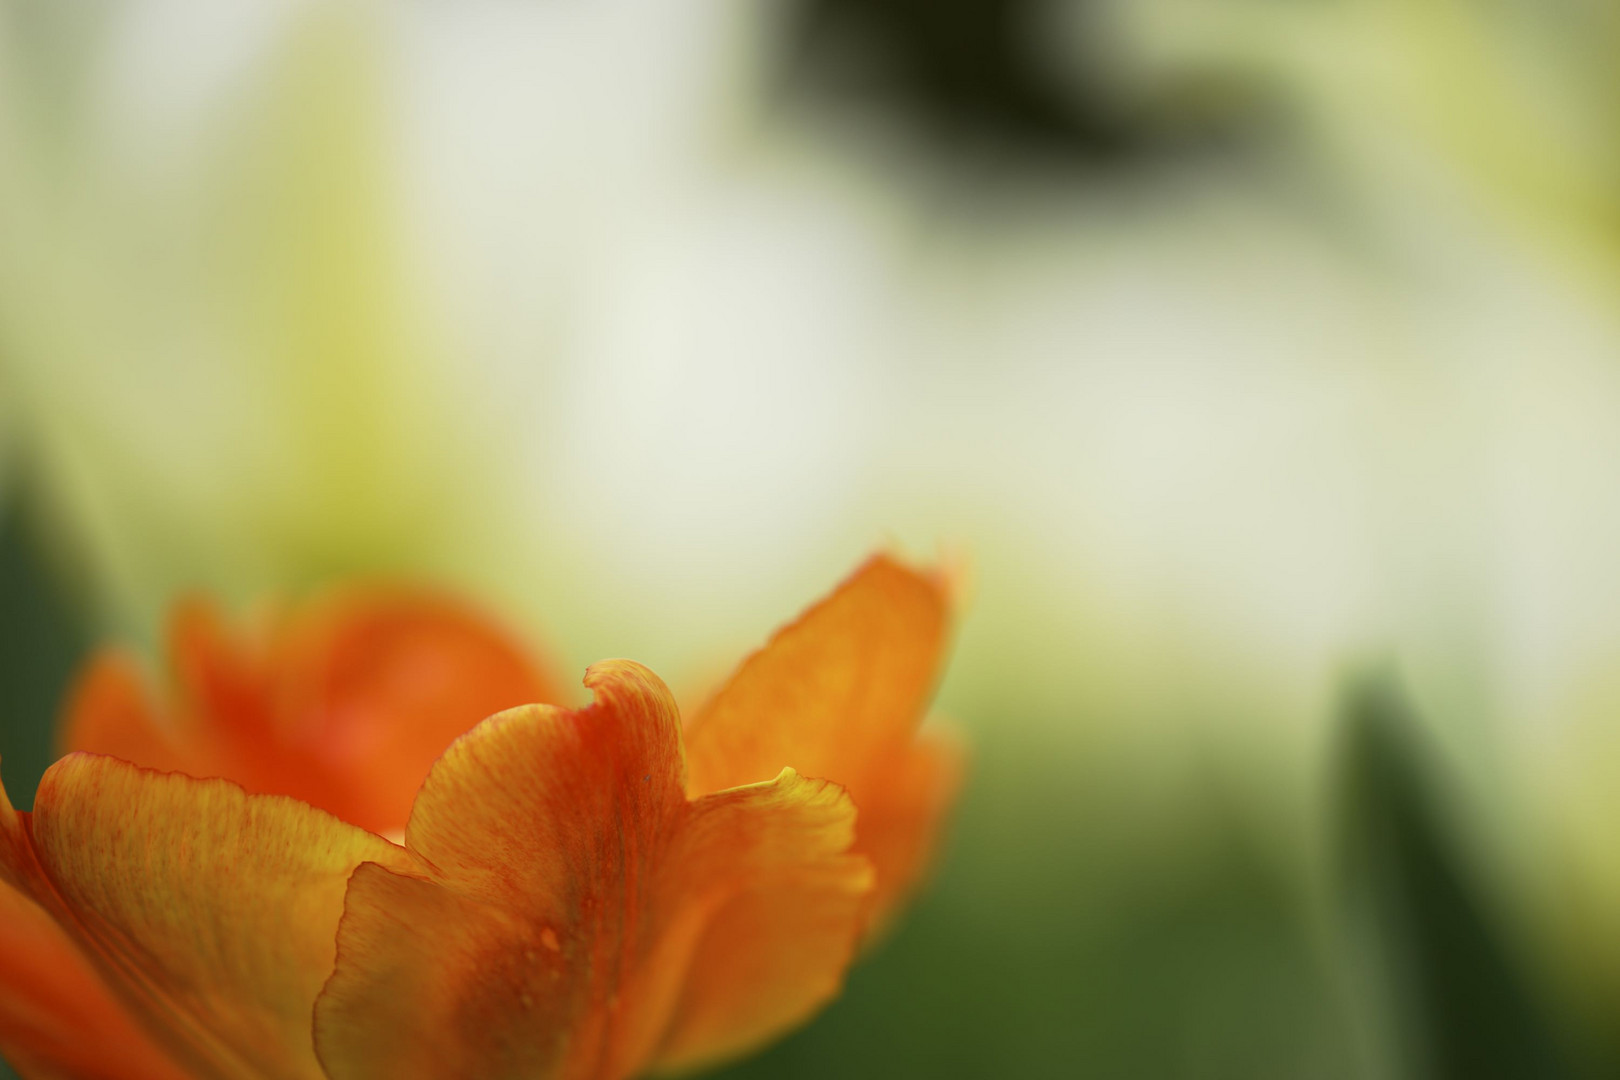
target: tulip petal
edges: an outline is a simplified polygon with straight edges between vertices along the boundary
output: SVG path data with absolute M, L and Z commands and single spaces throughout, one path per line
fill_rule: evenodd
M 594 666 L 586 679 L 597 701 L 576 712 L 537 705 L 492 716 L 454 744 L 431 770 L 412 811 L 405 843 L 436 872 L 425 882 L 361 868 L 351 883 L 338 940 L 338 964 L 316 1008 L 316 1041 L 322 1059 L 332 1077 L 597 1076 L 614 1042 L 629 959 L 653 933 L 645 923 L 659 857 L 680 822 L 685 803 L 678 719 L 673 701 L 655 676 L 635 664 L 612 662 Z M 404 928 L 433 926 L 431 937 Z
M 949 592 L 941 576 L 913 570 L 881 554 L 747 660 L 692 720 L 688 732 L 689 790 L 698 793 L 758 780 L 787 765 L 809 775 L 824 776 L 845 786 L 861 811 L 855 851 L 870 856 L 878 875 L 873 904 L 874 926 L 883 924 L 926 868 L 944 813 L 960 781 L 961 751 L 938 735 L 917 736 L 917 729 L 937 678 L 949 627 Z
M 405 842 L 432 870 L 416 876 L 363 865 L 353 876 L 338 937 L 338 965 L 316 1008 L 316 1043 L 333 1079 L 441 1076 L 619 1078 L 641 1071 L 656 1053 L 677 1011 L 690 965 L 713 915 L 754 881 L 785 880 L 795 872 L 818 872 L 844 889 L 864 890 L 865 864 L 844 854 L 852 836 L 853 808 L 839 788 L 786 771 L 771 782 L 687 802 L 677 710 L 664 684 L 638 664 L 614 661 L 592 666 L 586 681 L 597 700 L 584 710 L 526 707 L 490 718 L 456 743 L 433 768 L 413 810 Z M 858 904 L 852 903 L 842 928 L 847 943 L 859 932 Z
M 140 670 L 134 659 L 121 650 L 108 650 L 93 658 L 78 678 L 64 716 L 61 741 L 64 749 L 115 757 L 133 764 L 161 771 L 199 772 L 194 753 L 182 747 L 173 733 L 162 729 Z
M 821 866 L 800 867 L 766 875 L 724 903 L 710 917 L 690 961 L 678 1005 L 652 1066 L 659 1071 L 684 1073 L 735 1058 L 804 1022 L 837 995 L 858 945 L 874 877 L 868 860 L 848 855 Z
M 308 749 L 322 773 L 331 778 L 330 790 L 316 803 L 348 821 L 380 832 L 403 827 L 417 791 L 435 761 L 454 740 L 489 715 L 520 705 L 561 700 L 554 684 L 497 625 L 452 599 L 430 593 L 378 587 L 331 594 L 305 612 L 282 650 L 276 711 L 283 741 Z
M 0 1054 L 27 1080 L 185 1080 L 185 1073 L 146 1036 L 71 939 L 42 908 L 8 885 L 0 883 Z
M 881 769 L 882 784 L 870 786 L 861 798 L 858 850 L 864 852 L 881 871 L 872 897 L 873 932 L 881 932 L 918 885 L 932 863 L 942 827 L 960 789 L 965 771 L 966 750 L 960 740 L 945 732 L 925 729 L 913 742 L 899 749 Z
M 453 740 L 486 716 L 522 703 L 557 700 L 554 685 L 500 629 L 453 600 L 430 593 L 378 587 L 335 592 L 246 632 L 234 633 L 216 609 L 200 598 L 177 606 L 169 629 L 176 692 L 171 730 L 163 729 L 135 664 L 120 652 L 105 653 L 87 668 L 68 710 L 66 747 L 114 756 L 146 767 L 233 780 L 252 793 L 289 795 L 377 833 L 403 829 L 416 791 L 433 762 Z
M 320 1077 L 309 1030 L 313 1003 L 332 966 L 335 933 L 347 880 L 355 867 L 367 860 L 405 867 L 410 859 L 400 848 L 292 799 L 248 795 L 230 782 L 156 773 L 110 758 L 75 753 L 51 766 L 40 783 L 31 817 L 4 810 L 0 837 L 0 874 L 51 913 L 165 1047 L 198 1076 Z
M 204 596 L 193 596 L 178 602 L 171 615 L 168 628 L 169 659 L 182 716 L 202 728 L 228 728 L 211 734 L 234 736 L 235 748 L 249 756 L 272 738 L 273 727 L 268 702 L 272 676 L 267 647 L 268 630 L 261 625 L 253 635 L 236 632 L 216 606 Z
M 724 686 L 692 719 L 687 735 L 691 790 L 701 793 L 767 779 L 788 765 L 805 774 L 833 779 L 847 787 L 858 800 L 879 766 L 915 732 L 938 675 L 949 622 L 946 587 L 937 576 L 914 571 L 881 554 L 745 661 Z
M 656 675 L 632 661 L 608 661 L 591 666 L 585 682 L 597 699 L 585 709 L 519 708 L 491 718 L 450 748 L 429 773 L 410 816 L 405 844 L 465 892 L 483 901 L 522 906 L 543 895 L 566 907 L 590 906 L 590 890 L 603 881 L 597 870 L 605 859 L 613 871 L 651 855 L 643 845 L 662 834 L 684 803 L 684 771 L 678 713 L 672 697 Z M 627 885 L 615 877 L 607 883 L 615 893 Z M 514 823 L 512 812 L 521 810 L 528 820 Z

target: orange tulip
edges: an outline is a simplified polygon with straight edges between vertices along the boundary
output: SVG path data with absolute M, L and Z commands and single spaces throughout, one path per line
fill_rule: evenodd
M 160 708 L 127 658 L 111 653 L 91 663 L 69 708 L 65 738 L 73 752 L 46 771 L 31 814 L 15 812 L 0 791 L 0 1050 L 27 1077 L 622 1077 L 705 1064 L 741 1053 L 801 1022 L 834 995 L 858 946 L 915 885 L 957 781 L 959 755 L 946 741 L 916 735 L 944 647 L 948 607 L 942 582 L 880 556 L 745 663 L 683 731 L 673 698 L 653 673 L 627 660 L 593 664 L 584 680 L 595 700 L 582 709 L 527 703 L 552 697 L 548 681 L 502 634 L 452 602 L 403 592 L 350 592 L 325 599 L 236 637 L 204 606 L 182 606 L 173 624 L 173 694 Z

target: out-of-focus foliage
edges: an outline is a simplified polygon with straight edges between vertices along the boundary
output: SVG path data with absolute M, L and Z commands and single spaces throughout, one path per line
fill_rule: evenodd
M 1385 678 L 1365 677 L 1346 693 L 1339 801 L 1342 910 L 1347 929 L 1344 954 L 1349 972 L 1364 979 L 1362 1000 L 1369 1024 L 1389 1037 L 1383 1067 L 1398 1076 L 1555 1078 L 1574 1075 L 1543 999 L 1519 953 L 1523 943 L 1501 929 L 1502 911 L 1495 910 L 1445 817 L 1444 786 L 1427 773 L 1413 743 L 1420 733 L 1393 686 Z
M 31 535 L 12 500 L 0 507 L 0 636 L 0 766 L 7 791 L 12 792 L 19 805 L 30 804 L 37 779 L 55 755 L 52 720 L 56 715 L 75 668 L 87 646 L 86 629 L 43 571 L 38 534 Z

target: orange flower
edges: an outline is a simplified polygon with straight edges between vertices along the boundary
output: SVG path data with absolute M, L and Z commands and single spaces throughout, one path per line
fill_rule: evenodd
M 501 634 L 448 601 L 399 592 L 346 593 L 273 621 L 253 637 L 233 638 L 206 607 L 182 607 L 173 624 L 174 700 L 158 710 L 127 659 L 110 654 L 90 665 L 68 714 L 70 754 L 45 773 L 32 814 L 14 812 L 0 791 L 0 1049 L 28 1077 L 618 1077 L 705 1064 L 744 1051 L 804 1020 L 835 993 L 860 941 L 914 886 L 958 777 L 958 756 L 948 743 L 915 735 L 945 645 L 947 598 L 939 580 L 879 557 L 749 660 L 694 718 L 684 744 L 676 703 L 657 676 L 630 661 L 605 661 L 588 670 L 589 707 L 518 704 L 550 697 L 547 680 Z M 400 844 L 377 835 L 405 825 Z

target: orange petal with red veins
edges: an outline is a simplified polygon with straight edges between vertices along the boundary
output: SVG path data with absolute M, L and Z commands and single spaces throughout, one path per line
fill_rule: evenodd
M 687 802 L 678 715 L 666 687 L 640 665 L 614 660 L 593 666 L 586 679 L 597 700 L 582 710 L 524 707 L 491 718 L 456 743 L 434 767 L 414 806 L 405 842 L 432 870 L 417 876 L 364 866 L 353 876 L 339 933 L 337 969 L 316 1007 L 316 1038 L 322 1061 L 333 1078 L 472 1076 L 617 1080 L 643 1070 L 664 1043 L 713 915 L 751 884 L 808 875 L 830 892 L 855 893 L 842 926 L 846 952 L 824 960 L 840 975 L 859 926 L 859 899 L 868 875 L 863 861 L 844 854 L 852 835 L 853 807 L 838 788 L 787 772 L 770 782 Z
M 32 1080 L 185 1080 L 185 1073 L 144 1034 L 76 946 L 45 911 L 11 887 L 0 882 L 0 1054 L 21 1075 Z
M 248 795 L 229 782 L 147 771 L 111 758 L 74 754 L 51 766 L 40 783 L 31 817 L 0 806 L 0 874 L 51 913 L 155 1038 L 196 1076 L 319 1078 L 310 1032 L 312 1004 L 331 968 L 344 888 L 354 868 L 368 859 L 405 867 L 407 854 L 383 840 L 291 799 Z
M 576 713 L 549 707 L 523 707 L 490 718 L 452 746 L 429 773 L 411 814 L 405 843 L 437 872 L 431 881 L 414 881 L 379 872 L 357 873 L 349 891 L 332 981 L 316 1006 L 316 1034 L 321 1057 L 333 1078 L 440 1076 L 598 1076 L 603 1072 L 635 1004 L 626 1001 L 628 971 L 660 930 L 648 921 L 660 863 L 685 811 L 678 717 L 668 693 L 649 671 L 623 662 L 594 666 L 587 680 L 598 700 Z M 402 931 L 410 926 L 433 926 L 431 937 Z
M 940 575 L 915 571 L 887 556 L 878 556 L 748 659 L 691 721 L 688 740 L 691 791 L 702 792 L 758 780 L 785 766 L 843 784 L 861 811 L 855 851 L 870 855 L 879 877 L 875 918 L 883 922 L 925 868 L 944 812 L 959 781 L 960 754 L 941 740 L 918 741 L 917 730 L 939 674 L 950 622 L 948 588 Z

